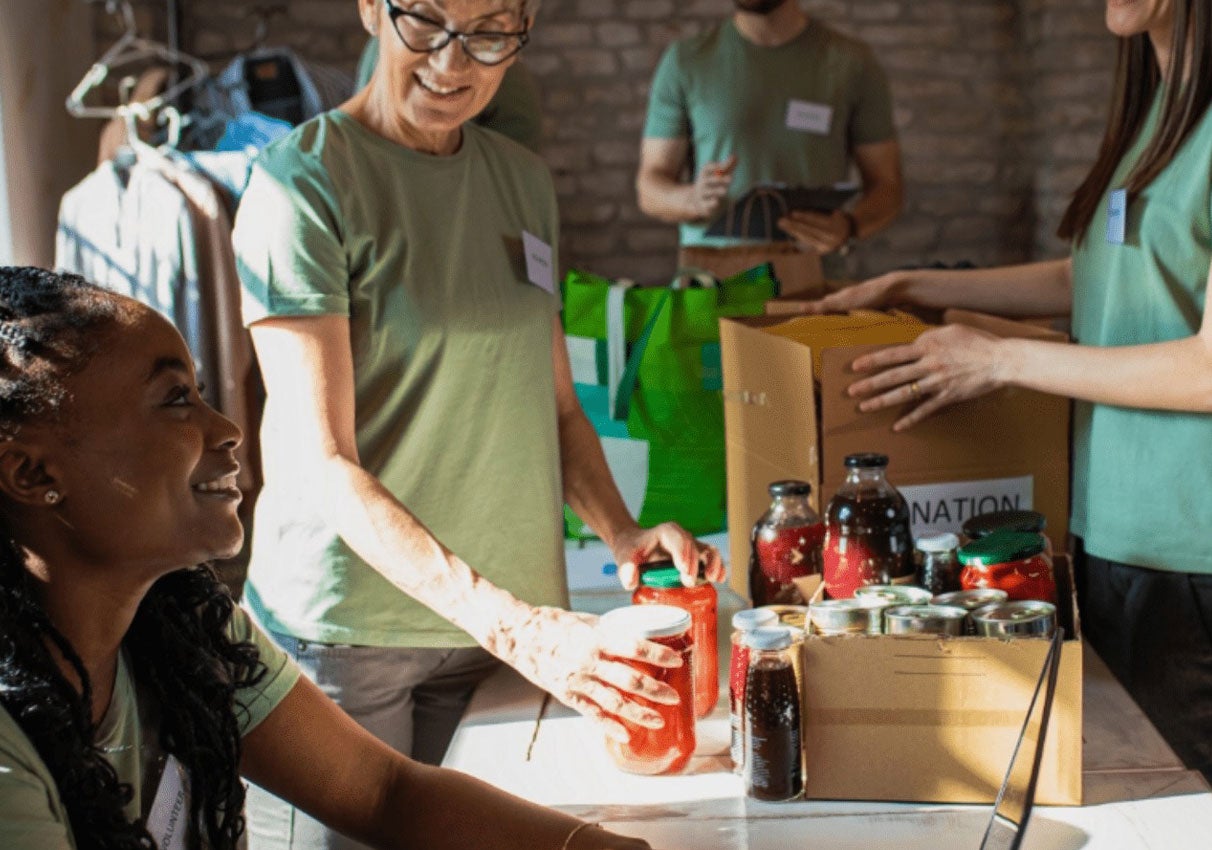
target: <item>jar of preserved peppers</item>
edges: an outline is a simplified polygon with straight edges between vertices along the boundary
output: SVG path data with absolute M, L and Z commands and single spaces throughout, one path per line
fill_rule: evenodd
M 1046 550 L 1046 539 L 1039 534 L 1007 531 L 998 531 L 964 545 L 959 551 L 959 559 L 964 566 L 961 575 L 962 589 L 993 588 L 1005 591 L 1009 600 L 1037 600 L 1055 603 L 1057 594 L 1052 561 Z
M 694 677 L 695 715 L 701 717 L 711 712 L 719 699 L 719 684 L 717 614 L 717 593 L 714 587 L 703 578 L 699 578 L 696 585 L 689 587 L 683 586 L 680 573 L 671 562 L 665 561 L 645 565 L 641 568 L 640 583 L 633 595 L 633 603 L 638 605 L 649 604 L 672 605 L 688 612 L 692 619 L 691 633 L 694 646 Z
M 886 479 L 888 457 L 881 454 L 865 453 L 846 456 L 847 477 L 828 504 L 825 522 L 825 538 L 822 556 L 824 583 L 830 598 L 850 598 L 857 587 L 868 584 L 906 584 L 912 582 L 916 573 L 907 502 Z
M 665 724 L 659 730 L 638 726 L 617 717 L 629 734 L 626 742 L 607 738 L 606 748 L 617 766 L 627 772 L 647 775 L 678 772 L 687 764 L 696 746 L 693 700 L 693 646 L 690 633 L 691 617 L 688 612 L 672 606 L 652 604 L 626 607 L 609 611 L 600 618 L 598 628 L 611 637 L 650 640 L 668 647 L 681 655 L 684 664 L 676 668 L 661 667 L 626 658 L 614 658 L 673 687 L 679 697 L 679 704 L 668 705 L 634 697 L 637 703 L 658 713 Z
M 750 594 L 754 606 L 782 603 L 805 605 L 805 600 L 794 583 L 794 579 L 821 572 L 820 552 L 824 536 L 824 527 L 810 503 L 812 489 L 809 483 L 797 479 L 772 482 L 767 488 L 772 498 L 771 505 L 754 526 L 751 539 L 751 556 L 749 576 Z

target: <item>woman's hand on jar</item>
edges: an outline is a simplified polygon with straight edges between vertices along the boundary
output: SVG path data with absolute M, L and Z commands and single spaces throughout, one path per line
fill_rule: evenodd
M 700 541 L 676 523 L 668 522 L 647 529 L 636 526 L 616 533 L 611 540 L 611 550 L 618 568 L 618 576 L 623 587 L 629 590 L 637 587 L 640 567 L 646 563 L 664 558 L 671 558 L 682 577 L 683 584 L 691 587 L 697 580 L 701 564 L 704 577 L 713 583 L 726 580 L 726 571 L 718 549 Z
M 683 664 L 681 655 L 673 649 L 651 641 L 604 635 L 597 627 L 597 617 L 553 607 L 529 607 L 497 629 L 492 646 L 487 647 L 537 685 L 599 726 L 604 734 L 625 743 L 629 734 L 620 719 L 637 726 L 658 729 L 664 724 L 660 714 L 635 700 L 639 697 L 657 704 L 675 705 L 680 701 L 676 690 L 626 662 L 631 659 L 650 666 L 676 668 Z
M 854 372 L 875 373 L 850 385 L 847 392 L 851 397 L 861 399 L 859 409 L 865 413 L 910 404 L 914 408 L 894 423 L 893 430 L 902 431 L 915 425 L 946 406 L 983 395 L 1007 385 L 1007 366 L 1001 339 L 989 333 L 961 325 L 951 325 L 926 331 L 913 343 L 890 347 L 858 358 L 851 364 Z

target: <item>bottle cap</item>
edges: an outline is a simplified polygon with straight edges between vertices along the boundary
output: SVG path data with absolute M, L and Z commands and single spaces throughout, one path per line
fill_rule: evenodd
M 601 616 L 598 626 L 601 630 L 616 634 L 646 639 L 676 636 L 685 632 L 691 627 L 691 617 L 688 611 L 673 606 L 654 604 L 641 604 L 615 609 L 607 612 Z
M 862 469 L 871 468 L 884 468 L 888 466 L 889 460 L 887 455 L 875 453 L 860 453 L 846 456 L 844 463 L 847 468 L 858 468 Z
M 962 527 L 963 534 L 970 540 L 980 539 L 996 531 L 1001 530 L 1042 534 L 1046 528 L 1046 518 L 1039 512 L 1027 510 L 1006 510 L 980 514 L 965 521 Z
M 733 629 L 746 632 L 763 627 L 776 626 L 779 621 L 778 614 L 773 610 L 766 608 L 755 608 L 738 611 L 734 614 L 731 621 Z
M 924 535 L 916 540 L 915 546 L 919 551 L 931 553 L 941 553 L 956 550 L 959 546 L 959 538 L 955 534 L 947 532 Z
M 744 638 L 745 645 L 752 649 L 767 651 L 784 649 L 790 647 L 792 643 L 791 629 L 784 626 L 761 627 L 745 633 Z
M 1045 540 L 1040 534 L 1009 531 L 997 531 L 977 540 L 972 541 L 959 549 L 958 556 L 961 563 L 965 565 L 991 565 L 1002 564 L 1025 559 L 1043 552 L 1045 548 Z
M 646 563 L 639 566 L 639 579 L 642 586 L 664 589 L 670 589 L 683 587 L 680 572 L 670 558 Z M 700 562 L 698 566 L 697 584 L 706 584 L 705 573 L 705 564 Z
M 791 480 L 782 480 L 773 482 L 768 485 L 768 490 L 771 496 L 776 497 L 789 495 L 806 496 L 810 495 L 812 491 L 812 487 L 810 483 L 799 480 L 789 479 Z

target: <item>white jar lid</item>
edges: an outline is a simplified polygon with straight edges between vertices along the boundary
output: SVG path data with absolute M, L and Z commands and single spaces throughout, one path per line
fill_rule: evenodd
M 691 626 L 691 616 L 687 611 L 673 606 L 656 604 L 639 604 L 611 610 L 602 615 L 599 621 L 599 629 L 606 631 L 613 635 L 623 635 L 646 639 L 653 638 L 669 637 L 685 633 Z
M 768 608 L 754 608 L 739 611 L 734 614 L 731 621 L 732 626 L 735 630 L 750 631 L 757 628 L 777 625 L 779 620 L 778 613 Z
M 761 627 L 745 633 L 744 638 L 745 645 L 752 649 L 767 651 L 784 649 L 790 647 L 792 643 L 791 629 L 784 626 L 772 626 L 768 627 Z
M 958 549 L 960 540 L 956 534 L 948 532 L 927 535 L 917 539 L 915 546 L 919 551 L 934 553 L 952 551 Z

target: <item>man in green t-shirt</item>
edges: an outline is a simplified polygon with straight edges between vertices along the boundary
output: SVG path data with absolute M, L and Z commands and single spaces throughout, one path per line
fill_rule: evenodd
M 674 43 L 663 55 L 652 85 L 637 182 L 640 209 L 657 219 L 679 224 L 682 246 L 738 244 L 740 238 L 707 236 L 705 232 L 729 199 L 736 199 L 757 183 L 778 183 L 823 186 L 846 181 L 853 162 L 862 180 L 858 200 L 848 211 L 795 211 L 778 220 L 778 227 L 802 247 L 826 255 L 846 252 L 854 241 L 880 231 L 898 216 L 902 200 L 900 154 L 892 119 L 889 86 L 869 47 L 806 16 L 795 0 L 735 0 L 734 16 L 697 36 Z M 826 271 L 836 271 L 836 264 L 826 263 Z

